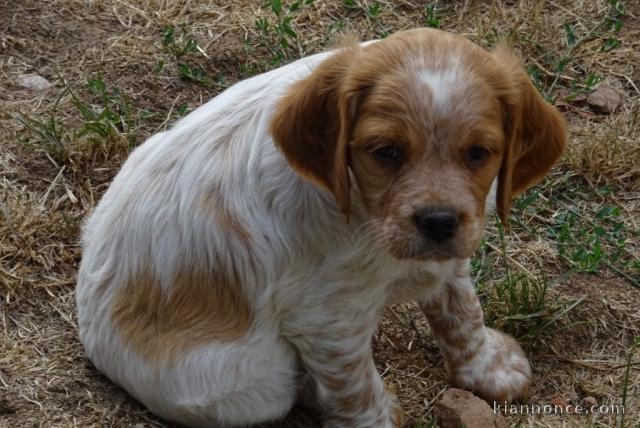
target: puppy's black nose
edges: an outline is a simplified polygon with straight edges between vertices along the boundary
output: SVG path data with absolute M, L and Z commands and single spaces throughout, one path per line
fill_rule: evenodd
M 420 210 L 414 215 L 414 220 L 418 229 L 428 238 L 438 242 L 445 241 L 453 236 L 459 223 L 459 216 L 457 212 L 451 209 L 436 207 L 428 207 Z

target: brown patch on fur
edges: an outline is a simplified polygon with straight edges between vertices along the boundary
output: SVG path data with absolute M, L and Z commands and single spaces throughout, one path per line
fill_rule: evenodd
M 566 122 L 558 110 L 544 100 L 532 83 L 521 66 L 519 61 L 507 47 L 499 46 L 493 54 L 496 62 L 502 65 L 506 71 L 509 83 L 504 83 L 505 77 L 496 75 L 493 83 L 502 99 L 506 124 L 507 146 L 501 168 L 497 199 L 497 211 L 503 223 L 508 226 L 507 218 L 512 198 L 538 183 L 560 157 L 566 145 L 567 127 Z
M 148 270 L 134 276 L 118 290 L 113 302 L 112 319 L 125 342 L 139 355 L 146 360 L 157 364 L 174 362 L 182 355 L 195 348 L 214 342 L 228 342 L 239 339 L 250 328 L 253 318 L 250 306 L 241 291 L 240 285 L 229 276 L 224 274 L 185 267 L 177 273 L 169 291 L 164 292 L 156 276 Z
M 203 206 L 209 211 L 214 213 L 216 219 L 221 227 L 225 230 L 231 231 L 236 236 L 246 245 L 251 244 L 251 235 L 247 229 L 233 212 L 232 212 L 224 198 L 223 194 L 220 190 L 218 186 L 212 186 L 204 195 L 202 201 Z
M 342 80 L 345 75 L 352 56 L 358 53 L 359 49 L 355 46 L 343 50 L 326 60 L 308 77 L 293 85 L 286 96 L 278 103 L 270 128 L 274 141 L 283 153 L 294 170 L 312 182 L 332 192 L 342 212 L 348 217 L 350 210 L 350 182 L 348 170 L 347 145 L 351 130 L 350 103 L 341 89 Z

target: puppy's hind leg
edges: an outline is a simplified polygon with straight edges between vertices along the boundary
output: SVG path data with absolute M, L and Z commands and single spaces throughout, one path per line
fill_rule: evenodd
M 222 347 L 218 346 L 202 349 L 191 355 L 179 365 L 165 382 L 167 386 L 165 403 L 160 403 L 159 407 L 148 406 L 156 413 L 166 418 L 188 426 L 203 427 L 227 427 L 246 426 L 280 419 L 288 413 L 296 400 L 300 376 L 297 366 L 295 352 L 289 344 L 281 340 L 267 340 L 260 338 Z

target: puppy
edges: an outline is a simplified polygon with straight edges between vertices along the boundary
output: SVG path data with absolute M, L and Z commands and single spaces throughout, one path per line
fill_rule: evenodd
M 85 225 L 77 297 L 80 338 L 96 367 L 159 416 L 190 426 L 242 426 L 283 417 L 301 394 L 311 396 L 324 413 L 324 427 L 400 427 L 402 413 L 375 368 L 370 343 L 385 304 L 417 300 L 443 352 L 451 383 L 474 391 L 488 400 L 511 400 L 523 396 L 529 383 L 530 366 L 514 339 L 484 326 L 482 310 L 469 275 L 469 258 L 480 243 L 486 212 L 493 204 L 505 225 L 512 197 L 540 181 L 564 150 L 566 125 L 560 114 L 540 96 L 514 56 L 504 47 L 489 53 L 461 37 L 429 28 L 398 33 L 384 40 L 315 55 L 239 83 L 188 115 L 170 130 L 153 136 L 132 153 Z

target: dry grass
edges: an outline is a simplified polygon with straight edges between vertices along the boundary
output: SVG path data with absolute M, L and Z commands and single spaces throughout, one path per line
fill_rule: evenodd
M 90 366 L 76 337 L 73 290 L 80 253 L 77 242 L 82 219 L 100 197 L 132 145 L 212 97 L 237 80 L 331 45 L 341 33 L 352 32 L 364 39 L 425 24 L 425 6 L 417 0 L 378 0 L 379 10 L 372 1 L 320 0 L 289 15 L 297 37 L 282 49 L 277 32 L 258 30 L 255 20 L 265 19 L 271 30 L 278 20 L 269 8 L 255 1 L 149 0 L 0 0 L 0 241 L 0 426 L 165 426 Z M 638 426 L 640 422 L 640 350 L 631 355 L 633 341 L 640 337 L 640 231 L 640 117 L 640 7 L 637 2 L 624 2 L 624 15 L 616 15 L 606 0 L 495 2 L 438 2 L 430 20 L 488 47 L 500 36 L 512 40 L 544 91 L 562 107 L 571 125 L 570 149 L 549 180 L 518 203 L 511 234 L 503 238 L 493 229 L 474 263 L 489 321 L 522 337 L 534 367 L 533 387 L 527 402 L 546 405 L 559 395 L 578 405 L 587 395 L 604 404 L 627 404 L 625 417 L 610 415 L 571 416 L 567 415 L 508 416 L 509 424 L 527 426 Z M 407 426 L 428 426 L 432 404 L 446 387 L 442 360 L 421 315 L 411 304 L 389 308 L 373 344 L 379 369 L 407 411 Z M 120 115 L 105 138 L 77 133 L 87 122 L 74 106 L 67 84 L 81 103 L 98 111 L 105 106 L 84 84 L 99 75 L 108 86 L 120 91 L 108 104 Z M 596 114 L 578 99 L 566 100 L 565 95 L 588 89 L 593 72 L 622 95 L 622 105 L 611 115 Z M 52 114 L 62 133 L 48 142 L 17 121 L 19 113 L 43 122 Z M 200 48 L 177 54 L 163 44 L 163 28 L 187 24 L 185 40 L 178 26 L 173 47 L 192 37 Z M 41 94 L 18 87 L 15 79 L 23 73 L 37 73 L 49 79 L 54 86 Z M 287 421 L 273 426 L 316 426 L 315 417 L 298 408 Z M 543 299 L 534 291 L 523 278 L 542 284 Z M 181 78 L 179 62 L 190 67 L 192 80 Z M 577 35 L 573 48 L 567 42 L 567 30 Z M 623 23 L 618 33 L 610 29 L 616 18 Z M 207 84 L 194 82 L 200 69 Z M 560 57 L 567 56 L 566 65 L 557 72 Z M 596 241 L 604 255 L 593 251 Z

